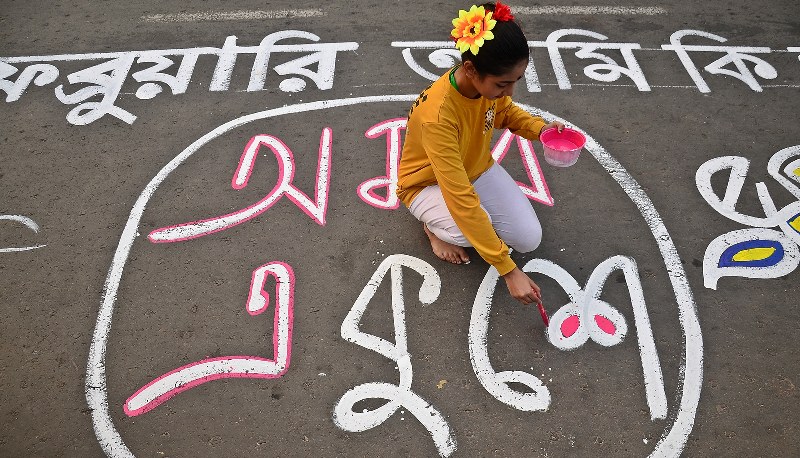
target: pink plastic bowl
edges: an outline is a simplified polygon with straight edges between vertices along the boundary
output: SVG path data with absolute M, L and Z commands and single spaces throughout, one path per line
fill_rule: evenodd
M 565 128 L 560 132 L 555 128 L 550 128 L 541 133 L 540 140 L 543 146 L 545 159 L 549 164 L 559 167 L 569 167 L 577 162 L 580 152 L 584 146 L 585 142 L 585 136 L 579 132 L 569 128 Z

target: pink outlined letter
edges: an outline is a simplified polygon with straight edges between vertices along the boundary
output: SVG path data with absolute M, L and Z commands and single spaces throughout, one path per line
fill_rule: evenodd
M 287 264 L 279 262 L 272 262 L 261 266 L 253 272 L 249 295 L 246 306 L 248 313 L 254 316 L 262 313 L 268 308 L 269 294 L 263 289 L 269 276 L 276 279 L 276 295 L 273 328 L 273 358 L 269 359 L 253 356 L 226 356 L 207 359 L 191 363 L 162 375 L 136 391 L 124 404 L 124 411 L 129 417 L 146 413 L 177 394 L 209 381 L 225 378 L 279 378 L 287 371 L 290 363 L 293 320 L 294 276 L 292 268 Z
M 401 133 L 406 127 L 406 118 L 394 118 L 377 124 L 368 129 L 364 136 L 373 139 L 385 134 L 387 147 L 386 166 L 386 175 L 365 181 L 358 186 L 358 196 L 366 203 L 376 208 L 391 209 L 397 209 L 399 205 L 399 200 L 395 194 L 395 190 L 398 179 L 398 171 L 401 147 Z M 386 188 L 386 198 L 381 197 L 374 192 L 375 188 Z
M 517 181 L 517 183 L 521 190 L 528 198 L 549 206 L 554 206 L 554 201 L 547 185 L 542 171 L 533 149 L 532 143 L 527 139 L 517 136 L 517 142 L 523 162 L 525 168 L 532 186 L 529 186 Z M 502 161 L 508 150 L 512 139 L 515 135 L 508 130 L 505 130 L 496 144 L 492 151 L 492 156 L 498 163 Z
M 247 221 L 266 211 L 284 195 L 293 202 L 317 223 L 324 226 L 327 209 L 329 184 L 330 178 L 332 130 L 326 126 L 323 130 L 320 138 L 315 196 L 315 202 L 311 201 L 308 196 L 293 185 L 295 165 L 291 150 L 278 138 L 270 135 L 263 134 L 252 137 L 243 152 L 238 166 L 232 180 L 232 187 L 237 190 L 244 189 L 254 168 L 255 160 L 262 145 L 268 147 L 277 158 L 279 167 L 278 183 L 263 199 L 248 207 L 222 216 L 156 229 L 147 236 L 152 243 L 164 243 L 182 241 L 200 237 L 227 229 Z

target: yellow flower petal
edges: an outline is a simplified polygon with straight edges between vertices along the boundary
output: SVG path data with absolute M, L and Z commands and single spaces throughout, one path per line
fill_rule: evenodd
M 474 20 L 477 18 L 481 18 L 485 16 L 485 11 L 483 7 L 478 7 L 474 5 L 473 5 L 470 9 L 467 14 L 470 20 Z

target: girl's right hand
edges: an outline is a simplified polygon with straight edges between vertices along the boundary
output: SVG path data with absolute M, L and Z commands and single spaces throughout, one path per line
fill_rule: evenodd
M 523 304 L 537 303 L 541 305 L 541 291 L 538 285 L 525 273 L 516 267 L 511 271 L 503 276 L 505 280 L 510 293 L 514 298 Z
M 562 123 L 558 121 L 554 121 L 546 125 L 541 129 L 540 134 L 546 130 L 550 128 L 557 128 L 558 132 L 562 132 L 565 127 L 566 126 Z

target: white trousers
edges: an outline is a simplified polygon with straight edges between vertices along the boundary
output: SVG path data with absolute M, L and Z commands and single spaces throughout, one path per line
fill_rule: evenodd
M 514 180 L 499 164 L 497 162 L 472 183 L 480 199 L 481 206 L 488 216 L 497 234 L 505 243 L 516 251 L 526 253 L 538 248 L 542 238 L 541 224 L 529 200 L 522 192 Z M 456 224 L 445 203 L 440 187 L 435 184 L 421 191 L 410 205 L 409 209 L 413 216 L 425 224 L 439 239 L 458 246 L 467 247 L 471 245 Z

